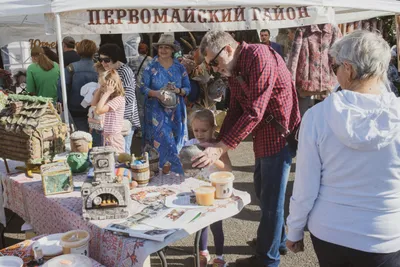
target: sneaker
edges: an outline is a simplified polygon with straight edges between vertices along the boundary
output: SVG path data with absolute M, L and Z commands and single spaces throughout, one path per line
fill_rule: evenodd
M 265 267 L 265 266 L 261 260 L 256 256 L 253 256 L 248 258 L 238 259 L 237 258 L 235 267 Z
M 199 253 L 200 255 L 200 267 L 207 267 L 208 263 L 211 259 L 211 257 L 209 253 L 205 252 L 201 252 Z
M 250 247 L 255 249 L 257 244 L 257 239 L 255 238 L 251 239 L 253 240 L 247 241 L 247 243 Z
M 223 260 L 216 258 L 213 260 L 212 267 L 227 267 L 228 265 L 228 263 L 227 263 Z
M 279 247 L 279 251 L 280 255 L 284 256 L 287 255 L 288 251 L 289 250 L 285 247 L 281 247 L 280 249 Z

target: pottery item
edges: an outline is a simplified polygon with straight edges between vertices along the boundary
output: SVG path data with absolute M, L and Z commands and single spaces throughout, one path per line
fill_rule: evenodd
M 170 84 L 170 82 L 167 86 L 160 89 L 160 93 L 167 98 L 163 101 L 162 101 L 159 99 L 160 104 L 165 108 L 173 109 L 174 108 L 178 105 L 178 101 L 176 93 L 174 93 L 171 89 L 173 88 L 173 84 Z
M 148 154 L 146 151 L 144 157 L 135 157 L 135 155 L 132 155 L 131 170 L 132 168 L 132 179 L 138 183 L 138 187 L 144 187 L 148 185 L 150 179 L 149 160 Z
M 182 148 L 179 154 L 180 161 L 181 161 L 183 168 L 185 172 L 188 171 L 195 169 L 197 168 L 193 168 L 192 165 L 193 164 L 191 159 L 195 156 L 201 153 L 205 148 L 202 147 L 198 145 L 189 145 L 191 146 L 186 146 Z
M 67 162 L 70 167 L 72 173 L 81 173 L 86 172 L 89 167 L 88 154 L 86 153 L 75 152 L 71 152 L 68 156 L 67 158 Z
M 71 152 L 86 153 L 90 152 L 89 151 L 92 147 L 92 141 L 93 143 L 92 135 L 83 131 L 75 131 L 75 132 L 71 134 L 70 138 Z
M 211 174 L 210 174 L 209 178 L 211 182 L 213 187 L 215 187 L 216 191 L 215 192 L 215 198 L 218 199 L 223 199 L 231 197 L 233 192 L 233 185 L 234 175 L 230 172 L 220 171 L 222 172 L 215 172 Z
M 222 96 L 224 93 L 227 87 L 227 86 L 222 79 L 216 79 L 209 84 L 207 88 L 208 92 L 208 96 L 210 100 L 214 101 L 219 102 L 222 100 Z
M 147 152 L 149 155 L 149 166 L 151 175 L 149 176 L 151 177 L 159 172 L 159 154 L 157 150 L 153 147 L 147 144 L 144 149 L 144 152 Z

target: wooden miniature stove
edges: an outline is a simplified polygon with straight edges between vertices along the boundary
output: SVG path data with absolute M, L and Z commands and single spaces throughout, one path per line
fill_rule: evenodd
M 115 173 L 115 159 L 114 155 L 115 151 L 112 147 L 95 147 L 91 152 L 91 156 L 94 169 L 94 176 L 93 180 L 87 180 L 82 187 L 81 193 L 83 200 L 83 205 L 82 207 L 84 219 L 91 220 L 118 219 L 129 217 L 129 208 L 131 204 L 128 185 L 123 183 L 117 183 Z

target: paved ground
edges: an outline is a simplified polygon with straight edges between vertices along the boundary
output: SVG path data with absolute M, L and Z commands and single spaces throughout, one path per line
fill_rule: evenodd
M 245 141 L 236 150 L 230 153 L 236 179 L 234 185 L 237 189 L 249 192 L 252 197 L 252 201 L 249 205 L 245 207 L 241 213 L 234 217 L 224 221 L 225 245 L 225 256 L 228 261 L 230 266 L 235 266 L 234 263 L 237 258 L 246 257 L 252 255 L 253 251 L 245 242 L 252 239 L 256 234 L 260 212 L 259 211 L 258 202 L 255 197 L 253 186 L 252 177 L 254 165 L 254 159 L 251 142 Z M 177 266 L 188 267 L 193 266 L 193 257 L 191 256 L 193 248 L 194 237 L 189 237 L 172 245 L 170 250 L 167 251 L 168 266 Z M 318 266 L 315 254 L 314 254 L 309 236 L 307 235 L 305 239 L 305 243 L 306 251 L 296 255 L 290 252 L 286 256 L 282 257 L 281 267 L 311 267 Z M 18 218 L 14 219 L 6 230 L 6 244 L 9 245 L 20 241 L 24 237 L 20 233 L 19 229 L 23 222 Z M 286 200 L 286 217 L 288 208 L 288 200 L 291 194 L 293 183 L 293 171 L 289 180 Z M 152 256 L 152 266 L 157 267 L 161 266 L 157 256 Z M 215 252 L 212 240 L 212 235 L 209 238 L 209 249 L 211 253 Z M 295 162 L 292 166 L 292 172 L 295 168 Z

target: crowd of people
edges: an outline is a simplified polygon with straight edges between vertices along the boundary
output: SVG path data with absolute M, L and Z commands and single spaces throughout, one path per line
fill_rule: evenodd
M 197 51 L 196 66 L 190 69 L 174 56 L 180 50 L 173 35 L 162 34 L 158 42 L 153 45 L 158 54 L 152 59 L 148 54 L 149 49 L 143 42 L 139 46 L 139 54 L 135 62 L 123 63 L 119 60 L 119 47 L 114 44 L 104 44 L 98 49 L 94 41 L 82 40 L 76 46 L 72 37 L 66 37 L 63 44 L 64 50 L 68 109 L 77 129 L 93 134 L 94 145 L 110 145 L 120 153 L 130 153 L 133 134 L 140 129 L 144 146 L 154 148 L 159 154 L 160 167 L 170 163 L 172 172 L 184 174 L 178 155 L 183 146 L 197 144 L 204 146 L 205 150 L 193 158 L 193 167 L 202 168 L 201 176 L 217 170 L 232 170 L 227 151 L 234 149 L 250 134 L 253 138 L 255 159 L 254 188 L 260 202 L 261 216 L 256 238 L 252 242 L 256 248 L 255 256 L 237 260 L 236 266 L 256 267 L 260 266 L 277 267 L 288 249 L 296 253 L 304 250 L 303 237 L 307 225 L 321 266 L 400 267 L 400 227 L 396 220 L 400 218 L 400 160 L 398 153 L 400 146 L 400 101 L 392 91 L 388 75 L 392 55 L 388 44 L 379 34 L 363 31 L 355 31 L 336 41 L 329 50 L 329 56 L 335 61 L 331 67 L 337 78 L 338 86 L 319 104 L 308 110 L 301 119 L 298 91 L 286 63 L 285 54 L 279 45 L 270 41 L 270 31 L 262 30 L 260 44 L 238 43 L 229 32 L 211 31 L 205 34 Z M 190 75 L 200 65 L 221 76 L 229 89 L 229 109 L 216 139 L 215 135 L 215 114 L 207 108 L 187 114 L 187 98 L 191 95 L 192 81 Z M 31 94 L 53 98 L 54 102 L 63 103 L 59 78 L 60 67 L 42 48 L 34 47 L 31 52 L 33 64 L 27 69 L 27 91 Z M 211 225 L 217 255 L 213 262 L 214 267 L 228 266 L 223 257 L 224 236 L 221 221 Z M 286 186 L 293 158 L 297 154 L 295 181 L 286 231 L 284 213 Z M 207 229 L 203 230 L 201 241 L 201 262 L 204 267 L 211 261 L 207 248 Z M 297 149 L 289 144 L 289 138 L 300 126 Z M 164 104 L 170 98 L 164 90 L 174 93 L 176 104 L 172 107 Z M 289 29 L 288 36 L 293 41 L 295 29 Z

